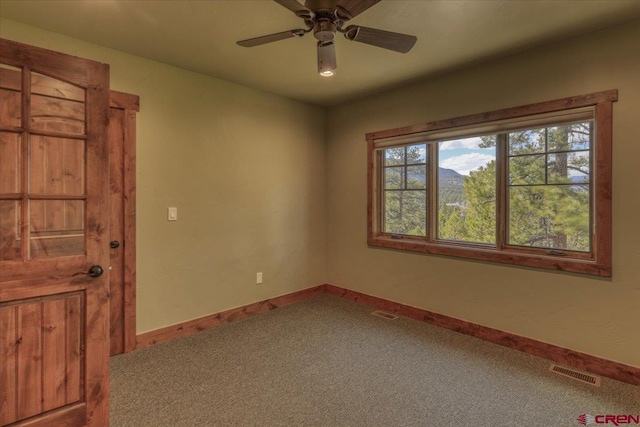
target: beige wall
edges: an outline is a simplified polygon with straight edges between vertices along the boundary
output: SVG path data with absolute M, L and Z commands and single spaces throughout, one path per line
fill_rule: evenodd
M 111 63 L 112 89 L 141 95 L 142 110 L 138 118 L 138 331 L 142 332 L 325 282 L 330 283 L 640 367 L 640 226 L 637 219 L 640 208 L 640 148 L 636 128 L 640 114 L 640 22 L 479 65 L 326 111 L 252 89 L 190 72 L 2 19 L 0 27 L 1 37 Z M 614 88 L 620 89 L 619 100 L 614 106 L 614 274 L 612 280 L 451 258 L 369 248 L 366 244 L 366 132 Z M 179 206 L 179 222 L 166 221 L 166 206 Z M 257 287 L 254 282 L 257 270 L 265 273 L 265 283 Z
M 493 61 L 329 110 L 327 118 L 328 151 L 327 160 L 329 282 L 333 284 L 625 363 L 640 367 L 640 141 L 640 21 L 626 26 L 585 36 L 525 53 Z M 615 88 L 619 89 L 619 102 L 614 104 L 614 130 L 613 280 L 496 264 L 366 247 L 366 146 L 364 135 L 369 132 Z
M 140 95 L 141 100 L 137 136 L 137 277 L 138 333 L 324 283 L 325 261 L 325 214 L 324 111 L 319 108 L 87 43 L 11 21 L 1 20 L 0 37 L 108 63 L 111 67 L 111 89 Z M 178 222 L 167 221 L 167 206 L 178 206 Z M 255 285 L 255 273 L 264 272 L 264 284 Z

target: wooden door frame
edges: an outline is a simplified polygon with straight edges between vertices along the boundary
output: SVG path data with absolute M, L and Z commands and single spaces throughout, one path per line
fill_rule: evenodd
M 124 178 L 123 188 L 124 232 L 123 259 L 124 265 L 123 280 L 124 314 L 123 319 L 124 325 L 124 353 L 134 351 L 136 347 L 136 207 L 136 114 L 139 110 L 139 96 L 111 90 L 110 95 L 110 108 L 124 110 L 123 154 L 124 162 L 123 168 Z

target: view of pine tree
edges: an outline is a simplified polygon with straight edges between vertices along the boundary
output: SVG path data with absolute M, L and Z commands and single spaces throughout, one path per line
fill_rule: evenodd
M 589 191 L 589 145 L 592 125 L 588 122 L 561 126 L 515 132 L 509 133 L 509 212 L 508 223 L 510 244 L 582 251 L 589 251 L 590 247 L 589 232 L 590 200 Z
M 467 201 L 467 240 L 475 242 L 488 243 L 495 243 L 496 239 L 496 165 L 495 161 L 491 161 L 485 167 L 481 167 L 475 171 L 471 171 L 469 176 L 464 179 L 464 190 Z
M 463 177 L 462 184 L 463 189 L 461 201 L 456 203 L 450 203 L 440 202 L 439 218 L 440 224 L 439 237 L 443 239 L 475 242 L 482 243 L 495 243 L 496 235 L 495 223 L 496 219 L 496 170 L 495 161 L 491 161 L 486 166 L 470 172 L 469 176 Z
M 384 151 L 384 231 L 389 233 L 396 234 L 420 236 L 426 236 L 426 216 L 427 208 L 426 185 L 426 144 L 421 144 L 412 146 L 391 148 Z
M 507 243 L 514 245 L 583 251 L 590 251 L 590 145 L 592 130 L 591 121 L 559 126 L 510 132 L 507 136 L 507 191 L 508 205 L 507 226 L 508 230 Z M 438 167 L 438 238 L 448 240 L 496 244 L 496 185 L 497 173 L 495 159 L 470 171 L 467 176 L 450 169 Z M 427 204 L 426 189 L 426 144 L 392 148 L 384 150 L 384 232 L 425 237 Z M 473 150 L 493 149 L 497 141 L 496 135 L 482 136 L 481 141 Z
M 585 251 L 589 251 L 589 144 L 592 125 L 588 122 L 561 126 L 513 132 L 508 134 L 508 200 L 508 244 Z M 495 222 L 495 212 L 486 212 L 496 207 L 494 203 L 488 203 L 495 195 L 490 192 L 489 187 L 493 181 L 493 173 L 488 181 L 487 172 L 496 166 L 489 164 L 486 169 L 471 173 L 465 180 L 465 193 L 469 206 L 484 207 L 485 212 L 473 212 L 474 227 L 469 226 L 465 240 L 490 242 L 488 232 L 494 233 L 495 228 L 490 228 L 486 221 Z M 483 137 L 481 147 L 495 146 L 495 137 Z M 482 232 L 474 235 L 470 230 Z
M 459 184 L 459 192 L 449 177 L 444 177 L 441 168 L 438 188 L 439 198 L 439 227 L 438 234 L 440 239 L 481 243 L 495 243 L 496 239 L 496 170 L 495 159 L 474 170 L 470 171 L 467 177 L 452 171 L 457 175 Z M 496 136 L 483 137 L 480 149 L 495 146 Z

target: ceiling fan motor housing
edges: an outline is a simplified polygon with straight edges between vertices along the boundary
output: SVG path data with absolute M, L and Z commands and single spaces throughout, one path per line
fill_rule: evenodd
M 331 41 L 335 39 L 336 26 L 333 22 L 329 21 L 319 21 L 314 23 L 314 34 L 315 38 L 322 42 Z

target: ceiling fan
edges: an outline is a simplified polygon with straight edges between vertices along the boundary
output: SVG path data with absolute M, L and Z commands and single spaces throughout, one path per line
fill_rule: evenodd
M 335 48 L 335 38 L 336 32 L 342 33 L 348 40 L 355 41 L 403 53 L 409 52 L 418 39 L 414 36 L 408 35 L 355 25 L 343 26 L 347 22 L 376 4 L 382 0 L 306 0 L 304 6 L 296 0 L 273 0 L 277 3 L 288 9 L 304 20 L 307 29 L 296 29 L 240 41 L 236 44 L 245 47 L 251 47 L 295 37 L 299 38 L 312 31 L 317 40 L 318 72 L 324 76 L 331 76 L 337 67 Z

